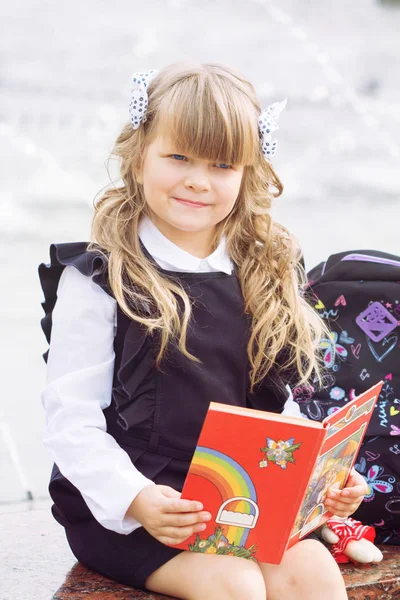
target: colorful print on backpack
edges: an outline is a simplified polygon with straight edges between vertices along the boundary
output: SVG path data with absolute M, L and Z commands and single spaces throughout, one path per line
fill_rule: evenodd
M 309 284 L 305 294 L 308 300 L 325 320 L 331 331 L 331 335 L 320 342 L 327 371 L 324 380 L 324 390 L 318 390 L 312 385 L 294 389 L 293 394 L 303 414 L 312 419 L 321 420 L 380 380 L 385 381 L 355 465 L 368 484 L 368 492 L 359 508 L 353 516 L 364 523 L 375 526 L 377 533 L 377 543 L 400 544 L 400 257 L 373 250 L 358 250 L 333 255 L 308 273 Z

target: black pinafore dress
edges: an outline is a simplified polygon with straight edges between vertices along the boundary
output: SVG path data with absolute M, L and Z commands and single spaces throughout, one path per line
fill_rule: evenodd
M 182 285 L 191 299 L 193 313 L 187 337 L 187 349 L 202 362 L 196 363 L 188 359 L 171 343 L 160 368 L 156 368 L 157 339 L 146 334 L 146 330 L 117 308 L 117 331 L 115 339 L 115 363 L 111 405 L 104 411 L 108 432 L 128 454 L 136 468 L 157 484 L 167 485 L 181 491 L 208 406 L 211 401 L 275 412 L 281 412 L 288 395 L 277 373 L 270 373 L 251 395 L 248 391 L 249 366 L 247 354 L 250 320 L 244 313 L 244 303 L 237 275 L 219 272 L 205 273 L 186 273 L 166 271 L 155 265 L 164 275 L 174 279 Z M 70 483 L 54 464 L 49 489 L 53 502 L 52 512 L 56 520 L 64 526 L 69 544 L 76 558 L 89 568 L 124 584 L 144 588 L 147 576 L 182 551 L 164 545 L 154 538 L 142 526 L 126 536 L 105 528 L 96 521 L 77 488 Z M 72 265 L 112 295 L 108 284 L 107 261 L 101 253 L 87 252 L 87 243 L 53 244 L 50 248 L 50 263 L 39 265 L 39 275 L 45 298 L 43 305 L 45 316 L 41 322 L 47 341 L 51 344 L 52 311 L 56 303 L 58 282 L 65 266 Z

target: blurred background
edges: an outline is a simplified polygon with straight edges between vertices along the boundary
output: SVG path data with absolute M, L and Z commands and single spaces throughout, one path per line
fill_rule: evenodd
M 400 5 L 399 1 L 359 0 L 270 0 L 147 0 L 81 1 L 16 0 L 2 5 L 0 49 L 0 152 L 2 168 L 2 190 L 0 198 L 1 331 L 0 458 L 0 511 L 31 509 L 48 500 L 47 487 L 52 462 L 41 442 L 45 423 L 39 393 L 45 382 L 45 366 L 41 355 L 48 349 L 40 327 L 42 294 L 37 275 L 38 263 L 48 261 L 48 246 L 53 242 L 88 240 L 93 200 L 119 174 L 113 161 L 108 172 L 106 162 L 119 131 L 127 120 L 131 73 L 137 70 L 159 69 L 168 63 L 186 59 L 227 62 L 241 69 L 256 86 L 263 106 L 288 97 L 287 107 L 281 115 L 275 138 L 280 142 L 273 164 L 286 189 L 274 206 L 274 216 L 296 235 L 304 249 L 307 270 L 337 251 L 373 248 L 400 255 Z

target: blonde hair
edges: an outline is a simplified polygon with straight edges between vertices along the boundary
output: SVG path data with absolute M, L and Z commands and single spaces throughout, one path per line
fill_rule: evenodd
M 257 120 L 261 110 L 253 86 L 239 73 L 230 67 L 213 63 L 190 65 L 180 63 L 165 67 L 149 85 L 147 120 L 135 131 L 129 122 L 118 137 L 111 155 L 119 159 L 122 185 L 107 190 L 95 204 L 89 250 L 104 252 L 108 258 L 110 287 L 122 311 L 132 319 L 144 325 L 150 334 L 157 331 L 161 337 L 157 361 L 159 367 L 168 344 L 173 340 L 185 356 L 192 360 L 199 360 L 186 349 L 187 330 L 191 315 L 191 305 L 187 294 L 177 281 L 158 271 L 142 250 L 138 235 L 139 222 L 147 207 L 142 188 L 134 175 L 141 168 L 146 149 L 156 136 L 165 131 L 178 142 L 180 153 L 245 167 L 238 197 L 232 212 L 216 227 L 214 248 L 225 234 L 228 253 L 236 265 L 244 301 L 245 312 L 251 315 L 252 326 L 248 346 L 251 392 L 277 362 L 280 368 L 297 372 L 296 384 L 306 383 L 313 374 L 321 383 L 322 365 L 317 348 L 323 333 L 327 333 L 324 322 L 301 295 L 306 279 L 297 242 L 285 228 L 273 220 L 269 212 L 273 198 L 282 194 L 283 186 L 270 164 L 266 162 L 261 150 Z

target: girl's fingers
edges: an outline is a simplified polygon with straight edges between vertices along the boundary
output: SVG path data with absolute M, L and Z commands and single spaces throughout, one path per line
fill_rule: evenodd
M 169 486 L 158 485 L 158 489 L 162 495 L 162 504 L 160 508 L 162 512 L 170 513 L 174 512 L 185 513 L 194 512 L 203 510 L 203 506 L 201 502 L 184 499 L 181 499 L 181 493 Z
M 182 527 L 194 525 L 198 523 L 202 523 L 211 520 L 211 514 L 205 511 L 199 511 L 201 512 L 189 513 L 168 513 L 163 515 L 163 522 L 165 526 L 176 527 Z
M 203 506 L 200 502 L 182 499 L 174 498 L 165 498 L 161 510 L 164 513 L 185 513 L 198 512 L 203 510 Z
M 367 490 L 366 482 L 363 479 L 362 483 L 358 483 L 357 485 L 339 490 L 332 488 L 328 491 L 327 496 L 324 503 L 327 509 L 334 514 L 341 517 L 344 516 L 348 516 L 356 511 L 362 501 Z
M 340 492 L 341 496 L 345 497 L 354 498 L 362 496 L 362 497 L 367 493 L 368 489 L 368 488 L 365 482 L 364 483 L 353 486 L 354 487 L 345 488 Z
M 347 506 L 353 505 L 357 505 L 361 503 L 363 499 L 363 496 L 360 496 L 356 498 L 338 497 L 334 499 L 332 498 L 327 498 L 325 501 L 325 505 L 330 506 L 335 506 L 340 503 L 341 504 Z
M 163 527 L 159 534 L 158 539 L 169 539 L 171 544 L 177 544 L 184 540 L 188 538 L 194 533 L 199 533 L 205 529 L 205 525 L 197 524 L 191 527 Z
M 345 513 L 346 517 L 352 514 L 356 511 L 359 506 L 359 504 L 347 505 L 339 503 L 338 503 L 334 506 L 327 506 L 328 509 L 331 513 L 336 514 L 339 516 L 343 516 L 344 515 L 338 513 Z
M 362 484 L 366 484 L 364 477 L 353 468 L 352 468 L 349 479 L 347 483 L 350 487 L 353 485 Z
M 347 499 L 342 501 L 342 500 L 333 501 L 328 499 L 324 503 L 327 509 L 332 513 L 338 516 L 348 516 L 357 510 L 357 509 L 361 503 L 362 498 L 357 501 L 353 499 L 351 501 Z
M 363 476 L 360 474 L 353 468 L 350 473 L 350 476 L 346 484 L 346 487 L 341 491 L 347 493 L 344 495 L 353 495 L 358 493 L 361 495 L 365 495 L 368 490 L 368 485 L 365 480 Z
M 181 497 L 181 493 L 173 488 L 169 486 L 162 485 L 158 485 L 158 490 L 165 496 L 169 498 L 179 498 Z
M 358 485 L 351 488 L 346 488 L 342 490 L 335 490 L 333 487 L 329 490 L 326 497 L 329 499 L 344 501 L 348 500 L 354 502 L 360 500 L 364 497 L 368 490 L 367 485 Z

